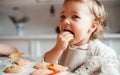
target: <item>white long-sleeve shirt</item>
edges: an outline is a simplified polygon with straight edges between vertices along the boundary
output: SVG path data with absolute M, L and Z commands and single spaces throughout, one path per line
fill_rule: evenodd
M 69 46 L 69 48 L 65 51 L 64 52 L 61 57 L 58 63 L 69 67 L 70 71 L 72 71 L 76 69 L 75 73 L 79 75 L 83 75 L 81 74 L 79 73 L 82 71 L 79 71 L 83 69 L 84 68 L 89 67 L 99 68 L 97 67 L 101 68 L 101 72 L 102 70 L 101 75 L 102 75 L 102 73 L 103 71 L 107 71 L 106 74 L 103 74 L 104 75 L 108 75 L 107 72 L 112 75 L 119 75 L 118 70 L 119 64 L 115 50 L 114 50 L 111 48 L 107 46 L 101 42 L 97 39 L 95 40 L 94 40 L 90 42 L 87 44 L 85 44 L 81 46 L 74 46 L 76 45 Z M 88 63 L 88 66 L 84 64 L 84 63 Z M 92 63 L 93 63 L 93 65 L 89 65 Z M 87 71 L 89 69 L 86 69 L 86 73 Z M 80 67 L 81 64 L 82 68 Z M 90 75 L 92 74 L 87 74 Z M 91 69 L 92 72 L 92 68 Z M 84 75 L 86 74 L 82 74 Z

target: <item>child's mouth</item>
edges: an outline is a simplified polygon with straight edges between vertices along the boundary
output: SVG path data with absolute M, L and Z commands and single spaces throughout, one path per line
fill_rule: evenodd
M 68 30 L 63 30 L 69 32 L 74 35 L 74 33 L 72 31 Z

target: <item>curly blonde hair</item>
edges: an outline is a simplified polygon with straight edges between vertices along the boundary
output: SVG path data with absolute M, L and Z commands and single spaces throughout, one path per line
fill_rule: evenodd
M 105 11 L 104 6 L 97 0 L 65 0 L 64 3 L 72 1 L 70 2 L 80 2 L 87 3 L 88 7 L 90 11 L 94 17 L 95 19 L 94 20 L 99 22 L 99 24 L 95 31 L 93 32 L 90 38 L 92 40 L 98 38 L 98 36 L 102 34 L 106 27 L 106 21 L 107 15 Z

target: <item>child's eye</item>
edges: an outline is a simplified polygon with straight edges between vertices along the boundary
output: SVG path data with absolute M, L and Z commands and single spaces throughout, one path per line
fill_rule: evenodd
M 78 18 L 80 17 L 75 15 L 73 16 L 71 17 L 73 18 Z
M 63 15 L 62 14 L 61 19 L 65 19 L 65 16 Z

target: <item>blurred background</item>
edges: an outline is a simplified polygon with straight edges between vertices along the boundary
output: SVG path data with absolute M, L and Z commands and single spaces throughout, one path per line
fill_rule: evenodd
M 42 55 L 47 51 L 53 47 L 55 43 L 55 39 L 57 34 L 56 31 L 56 29 L 59 24 L 59 15 L 61 8 L 62 4 L 64 0 L 0 0 L 0 43 L 10 44 L 13 45 L 19 49 L 20 51 L 25 53 L 25 56 L 37 57 Z M 120 54 L 120 45 L 119 47 L 120 41 L 120 0 L 98 0 L 101 1 L 103 3 L 108 14 L 107 30 L 105 32 L 104 36 L 99 39 L 104 42 L 106 44 L 116 49 L 117 53 Z

